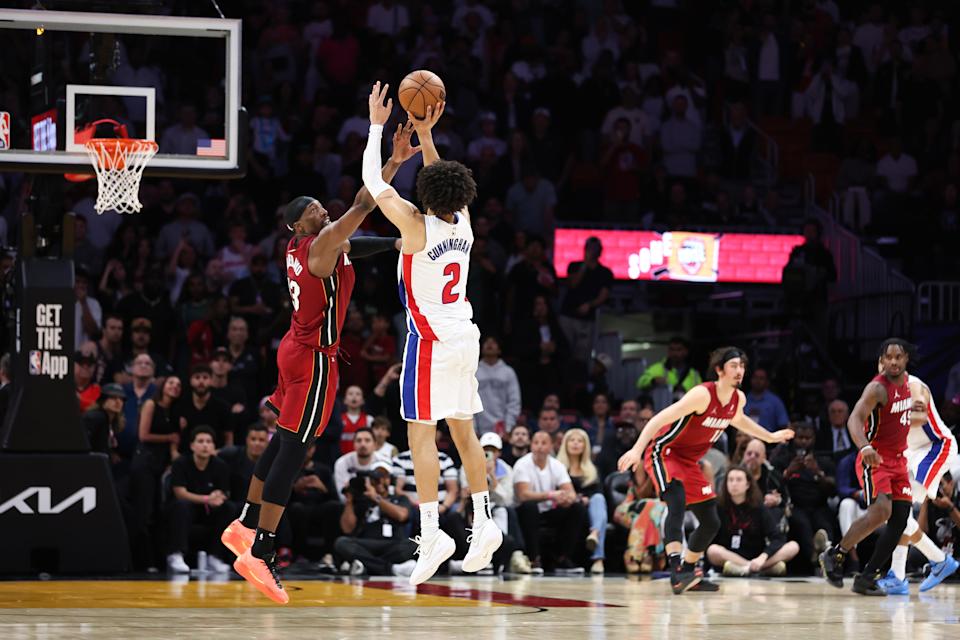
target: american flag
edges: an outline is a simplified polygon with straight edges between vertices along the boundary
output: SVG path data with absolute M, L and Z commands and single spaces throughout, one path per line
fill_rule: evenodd
M 198 139 L 196 152 L 198 156 L 212 156 L 221 157 L 226 156 L 226 150 L 225 139 Z

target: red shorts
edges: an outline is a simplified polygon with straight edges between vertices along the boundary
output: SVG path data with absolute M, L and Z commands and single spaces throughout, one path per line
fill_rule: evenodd
M 881 494 L 887 494 L 895 501 L 912 501 L 912 495 L 911 482 L 906 460 L 902 455 L 894 456 L 881 455 L 884 459 L 883 463 L 876 467 L 864 467 L 862 463 L 862 457 L 859 453 L 856 460 L 856 470 L 859 483 L 863 490 L 865 503 L 869 506 Z
M 278 426 L 295 433 L 306 442 L 309 437 L 320 435 L 327 425 L 334 406 L 338 382 L 338 364 L 336 355 L 315 350 L 300 344 L 286 335 L 278 348 L 277 361 L 279 371 L 277 388 L 267 401 L 267 405 L 278 414 Z
M 658 456 L 654 456 L 650 446 L 644 456 L 644 469 L 653 482 L 659 497 L 674 478 L 682 483 L 685 494 L 685 504 L 690 505 L 716 498 L 712 483 L 707 480 L 703 474 L 697 460 L 680 456 L 670 452 L 669 448 Z

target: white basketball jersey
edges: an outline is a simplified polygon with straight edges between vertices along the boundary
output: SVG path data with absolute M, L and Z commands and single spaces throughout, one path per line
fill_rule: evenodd
M 931 395 L 927 415 L 928 421 L 922 427 L 912 428 L 908 431 L 907 450 L 917 450 L 927 447 L 932 443 L 948 440 L 954 441 L 954 451 L 956 451 L 956 445 L 954 436 L 938 414 L 932 395 Z M 917 383 L 926 386 L 918 377 L 909 374 L 908 379 L 909 384 Z
M 425 340 L 448 341 L 456 338 L 472 325 L 472 307 L 466 297 L 466 289 L 469 272 L 470 254 L 474 238 L 468 215 L 458 213 L 453 224 L 431 215 L 424 215 L 426 242 L 424 249 L 414 254 L 401 253 L 398 264 L 399 295 L 407 311 L 407 330 Z

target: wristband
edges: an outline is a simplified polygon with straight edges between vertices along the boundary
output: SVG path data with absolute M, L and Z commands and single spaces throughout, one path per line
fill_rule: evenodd
M 396 251 L 396 237 L 377 237 L 361 236 L 349 239 L 350 249 L 349 254 L 351 259 L 361 258 L 388 251 Z
M 865 449 L 869 448 L 873 448 L 873 445 L 868 443 L 868 444 L 862 447 L 861 447 L 859 451 L 862 453 L 864 450 Z

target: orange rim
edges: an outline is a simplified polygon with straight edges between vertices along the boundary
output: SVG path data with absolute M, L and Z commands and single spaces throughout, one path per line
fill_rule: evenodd
M 155 141 L 142 139 L 122 138 L 94 138 L 84 143 L 87 150 L 94 154 L 98 164 L 101 168 L 123 170 L 126 166 L 127 160 L 131 155 L 140 153 L 152 155 L 157 151 L 158 145 Z

